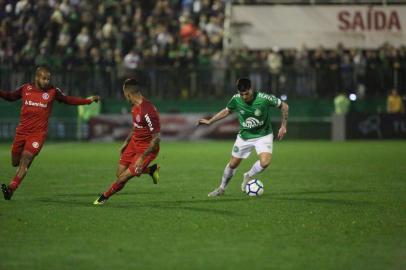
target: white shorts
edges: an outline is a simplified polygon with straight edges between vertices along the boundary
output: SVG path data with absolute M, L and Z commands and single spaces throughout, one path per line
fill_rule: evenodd
M 245 159 L 248 158 L 252 151 L 254 147 L 257 153 L 257 154 L 264 153 L 264 152 L 273 154 L 272 153 L 273 145 L 273 134 L 270 134 L 265 136 L 257 138 L 252 139 L 244 140 L 238 134 L 232 150 L 232 155 L 233 157 Z

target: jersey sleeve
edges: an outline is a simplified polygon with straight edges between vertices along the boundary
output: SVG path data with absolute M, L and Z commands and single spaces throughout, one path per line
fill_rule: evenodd
M 8 92 L 0 90 L 0 97 L 8 101 L 15 101 L 21 98 L 22 96 L 22 92 L 23 88 L 25 85 L 20 86 L 20 87 L 13 91 Z
M 235 96 L 233 96 L 230 100 L 226 106 L 226 107 L 229 111 L 234 112 L 237 108 L 237 104 L 235 98 Z
M 281 99 L 278 98 L 273 95 L 267 95 L 267 98 L 265 98 L 269 101 L 269 105 L 272 107 L 278 107 L 280 106 L 282 102 Z
M 58 100 L 60 102 L 71 105 L 83 105 L 90 104 L 93 102 L 89 99 L 79 97 L 69 96 L 65 95 L 63 91 L 61 89 L 57 88 L 56 89 L 56 100 Z
M 155 107 L 153 105 L 149 105 L 151 106 L 148 106 L 146 112 L 143 117 L 144 117 L 145 120 L 149 130 L 152 133 L 156 133 L 160 132 L 160 121 L 159 114 Z

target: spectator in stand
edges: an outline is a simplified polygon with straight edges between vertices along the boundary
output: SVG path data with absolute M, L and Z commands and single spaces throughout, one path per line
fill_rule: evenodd
M 277 46 L 274 46 L 270 51 L 267 57 L 267 63 L 270 76 L 270 80 L 271 92 L 275 95 L 279 93 L 279 83 L 280 75 L 282 67 L 282 57 Z
M 405 111 L 403 102 L 402 98 L 398 93 L 397 89 L 392 89 L 389 94 L 387 98 L 387 113 L 391 114 L 395 114 L 404 113 Z
M 125 55 L 124 60 L 124 66 L 126 70 L 126 74 L 129 76 L 134 76 L 134 73 L 141 63 L 141 57 L 139 51 L 136 49 L 138 48 L 133 48 L 129 53 Z
M 339 91 L 340 88 L 341 90 L 341 86 L 340 69 L 339 71 L 340 63 L 340 58 L 338 52 L 338 50 L 334 49 L 327 54 L 327 77 L 326 79 L 328 83 L 328 87 L 324 89 L 328 90 L 325 93 L 327 97 L 333 97 L 335 93 Z
M 376 52 L 372 50 L 368 50 L 366 53 L 366 80 L 365 78 L 367 95 L 371 97 L 377 96 L 379 92 L 379 88 L 381 87 L 380 80 L 381 75 L 378 68 L 380 63 Z

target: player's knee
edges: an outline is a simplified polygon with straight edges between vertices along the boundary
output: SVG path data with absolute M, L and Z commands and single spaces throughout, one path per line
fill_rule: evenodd
M 270 165 L 270 160 L 260 160 L 260 166 L 265 169 L 266 168 Z
M 28 156 L 24 156 L 21 160 L 21 165 L 25 167 L 28 167 L 30 164 L 32 160 L 32 158 Z

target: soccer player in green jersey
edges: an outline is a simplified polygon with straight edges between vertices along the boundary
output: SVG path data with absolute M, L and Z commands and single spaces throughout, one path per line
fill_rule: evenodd
M 277 137 L 279 141 L 284 137 L 287 131 L 288 105 L 275 96 L 253 90 L 250 80 L 246 78 L 240 78 L 237 82 L 237 87 L 238 93 L 233 96 L 225 108 L 209 119 L 200 119 L 198 125 L 209 125 L 228 116 L 233 112 L 237 113 L 240 125 L 240 129 L 233 147 L 230 161 L 226 166 L 223 174 L 220 186 L 207 195 L 210 197 L 220 196 L 225 193 L 225 188 L 235 173 L 237 168 L 243 159 L 246 159 L 255 147 L 259 160 L 256 161 L 248 172 L 244 173 L 241 190 L 245 191 L 245 186 L 249 180 L 269 166 L 272 157 L 273 139 L 272 127 L 270 120 L 270 107 L 278 107 L 281 112 L 281 124 Z

